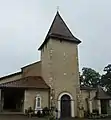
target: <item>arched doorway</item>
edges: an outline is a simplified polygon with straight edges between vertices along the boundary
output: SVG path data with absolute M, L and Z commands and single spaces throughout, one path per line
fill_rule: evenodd
M 66 108 L 66 106 L 64 105 L 65 103 L 70 103 L 68 105 L 71 107 L 69 109 L 70 109 L 70 115 L 71 117 L 75 117 L 75 114 L 74 113 L 76 113 L 74 112 L 74 100 L 71 94 L 67 92 L 62 92 L 61 94 L 59 94 L 59 96 L 58 96 L 58 118 L 62 117 L 63 114 L 62 112 L 63 112 L 63 108 Z M 65 98 L 67 101 L 64 100 Z M 62 113 L 62 116 L 61 113 Z M 69 102 L 68 101 L 69 101 Z M 66 111 L 65 111 L 66 112 Z M 64 117 L 65 117 L 65 116 Z
M 71 117 L 71 100 L 70 96 L 65 94 L 65 96 L 64 94 L 61 98 L 61 117 Z

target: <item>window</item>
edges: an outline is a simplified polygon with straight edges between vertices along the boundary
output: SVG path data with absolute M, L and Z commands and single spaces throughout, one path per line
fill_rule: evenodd
M 36 98 L 36 107 L 35 105 L 36 110 L 39 109 L 41 109 L 41 99 L 40 95 L 37 95 Z
M 65 61 L 67 56 L 66 52 L 65 51 L 63 55 L 64 59 Z
M 51 47 L 50 52 L 51 57 L 52 56 L 53 50 Z
M 49 56 L 51 61 L 52 57 L 53 50 L 52 47 L 49 51 Z
M 37 108 L 40 108 L 40 97 L 38 97 L 37 100 Z

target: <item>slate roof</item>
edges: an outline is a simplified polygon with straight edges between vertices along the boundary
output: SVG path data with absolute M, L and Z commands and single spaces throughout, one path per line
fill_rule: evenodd
M 58 11 L 57 11 L 56 15 L 53 21 L 48 33 L 46 37 L 44 42 L 43 43 L 39 48 L 39 50 L 42 49 L 42 48 L 49 38 L 56 38 L 68 41 L 77 43 L 78 45 L 81 41 L 74 36 L 69 29 L 60 15 Z
M 49 87 L 45 82 L 41 76 L 29 76 L 24 78 L 23 78 L 13 81 L 0 84 L 0 88 L 32 88 L 45 89 L 49 89 Z
M 110 95 L 106 92 L 99 86 L 98 86 L 96 95 L 96 99 L 105 99 L 103 100 L 107 99 L 111 99 L 111 95 Z

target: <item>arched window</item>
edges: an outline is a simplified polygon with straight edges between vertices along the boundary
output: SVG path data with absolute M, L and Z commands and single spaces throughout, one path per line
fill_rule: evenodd
M 41 98 L 39 96 L 37 99 L 37 108 L 40 108 L 41 106 Z
M 40 110 L 41 108 L 41 96 L 38 94 L 37 93 L 36 100 L 36 104 L 35 108 L 36 110 Z

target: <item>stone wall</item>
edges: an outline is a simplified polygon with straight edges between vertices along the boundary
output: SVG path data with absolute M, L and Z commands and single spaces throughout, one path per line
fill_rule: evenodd
M 18 74 L 10 75 L 6 77 L 4 77 L 0 79 L 0 84 L 8 82 L 14 81 L 21 78 L 22 77 L 22 73 L 20 73 Z
M 79 80 L 78 57 L 78 49 L 77 44 L 72 43 L 64 41 L 62 41 L 54 39 L 50 39 L 48 42 L 41 51 L 41 58 L 42 76 L 48 85 L 53 89 L 54 89 L 56 105 L 58 108 L 57 104 L 59 95 L 62 93 L 66 92 L 71 94 L 73 96 L 74 104 L 74 114 L 76 117 L 77 113 L 77 88 L 79 91 Z
M 27 66 L 22 68 L 22 73 L 23 71 L 22 76 L 22 77 L 33 76 L 41 76 L 41 61 L 37 62 L 36 62 Z
M 26 89 L 28 90 L 25 90 L 24 101 L 24 112 L 26 108 L 27 110 L 29 107 L 33 107 L 31 108 L 35 109 L 35 100 L 38 93 L 41 97 L 41 106 L 42 110 L 44 107 L 48 107 L 49 105 L 49 91 L 47 90 L 40 90 L 36 89 L 30 90 Z

